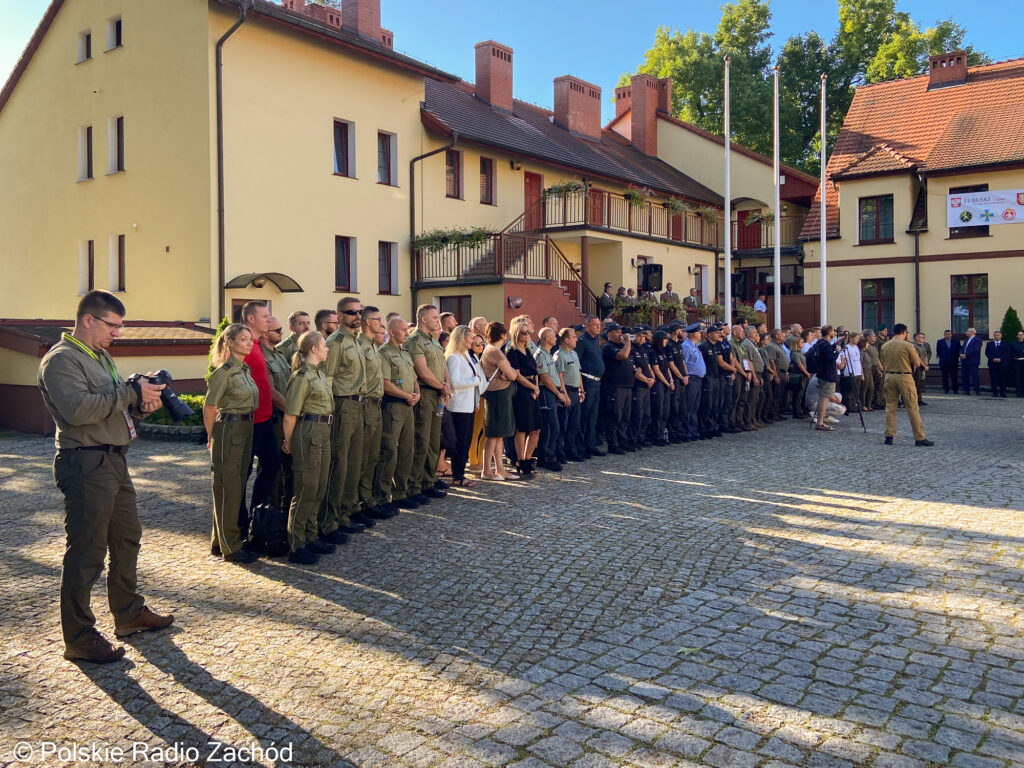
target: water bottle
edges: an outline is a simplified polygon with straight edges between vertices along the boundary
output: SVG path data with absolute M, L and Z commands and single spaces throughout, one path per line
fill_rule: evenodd
M 443 414 L 445 407 L 443 401 L 439 401 L 438 409 L 437 411 L 437 415 L 439 418 L 443 416 Z

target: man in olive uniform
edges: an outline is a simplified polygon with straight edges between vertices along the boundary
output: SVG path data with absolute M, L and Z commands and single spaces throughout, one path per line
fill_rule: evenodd
M 297 346 L 298 338 L 304 333 L 310 330 L 310 317 L 308 313 L 300 310 L 293 312 L 289 315 L 288 322 L 290 332 L 289 336 L 277 345 L 277 352 L 282 355 L 290 368 L 294 354 L 297 350 Z
M 287 392 L 288 381 L 291 375 L 290 364 L 279 350 L 283 330 L 281 324 L 275 317 L 271 316 L 268 320 L 267 330 L 261 342 L 272 388 L 275 392 L 283 394 Z M 290 506 L 293 490 L 292 458 L 288 453 L 280 452 L 281 467 L 270 496 L 270 503 L 287 513 Z M 283 444 L 283 409 L 278 408 L 276 398 L 273 414 L 273 430 L 278 448 Z
M 381 507 L 374 503 L 374 476 L 379 465 L 382 433 L 381 406 L 384 390 L 382 382 L 380 357 L 375 340 L 384 329 L 381 313 L 378 307 L 368 306 L 363 308 L 361 331 L 357 339 L 363 355 L 366 380 L 366 395 L 363 412 L 364 418 L 363 453 L 359 486 L 359 501 L 362 508 L 353 520 L 369 527 L 375 525 L 376 520 L 394 516 L 393 508 L 389 506 Z
M 375 506 L 383 507 L 393 503 L 398 509 L 417 509 L 421 504 L 412 498 L 418 492 L 410 492 L 409 481 L 415 444 L 414 406 L 419 402 L 419 387 L 411 355 L 402 346 L 409 336 L 408 322 L 396 315 L 388 323 L 388 341 L 379 350 L 383 393 L 381 453 L 379 469 L 375 478 L 374 498 Z
M 365 390 L 364 358 L 356 338 L 361 322 L 362 305 L 356 297 L 345 297 L 338 302 L 339 328 L 327 338 L 328 354 L 324 372 L 332 386 L 335 406 L 332 434 L 331 468 L 327 495 L 321 512 L 320 527 L 325 539 L 334 544 L 345 543 L 346 537 L 337 535 L 338 530 L 343 534 L 358 533 L 366 528 L 362 525 L 350 519 L 359 509 L 359 484 L 362 466 L 363 414 Z
M 901 396 L 914 434 L 916 446 L 931 446 L 935 444 L 926 437 L 917 402 L 917 393 L 912 379 L 914 371 L 921 366 L 921 362 L 913 345 L 907 340 L 908 330 L 905 324 L 895 324 L 893 331 L 893 337 L 883 345 L 880 354 L 881 362 L 884 368 L 884 388 L 886 405 L 885 420 L 885 445 L 893 445 L 896 428 L 898 403 Z
M 171 625 L 174 616 L 153 614 L 137 590 L 137 561 L 141 538 L 141 525 L 137 514 L 136 497 L 124 455 L 136 435 L 133 417 L 141 417 L 161 407 L 160 392 L 165 385 L 154 385 L 142 378 L 132 385 L 121 379 L 107 349 L 120 335 L 125 306 L 114 294 L 97 290 L 86 293 L 79 302 L 75 325 L 42 359 L 37 380 L 45 404 L 56 424 L 54 478 L 64 497 L 66 542 L 60 586 L 60 610 L 65 659 L 109 663 L 124 657 L 124 647 L 115 647 L 95 629 L 95 617 L 90 607 L 91 590 L 103 569 L 108 549 L 110 554 L 107 581 L 108 603 L 115 620 L 115 634 L 120 637 Z
M 727 342 L 730 350 L 734 370 L 736 374 L 732 389 L 732 408 L 731 419 L 734 428 L 750 431 L 754 429 L 750 415 L 750 400 L 754 393 L 752 380 L 753 374 L 753 365 L 747 356 L 747 352 L 743 345 L 745 338 L 744 330 L 742 325 L 732 325 L 730 337 Z
M 926 388 L 926 379 L 931 357 L 932 351 L 930 346 L 925 339 L 925 334 L 922 332 L 917 332 L 914 336 L 913 346 L 918 355 L 922 365 L 914 372 L 914 381 L 917 394 L 917 400 L 919 405 L 927 405 L 923 398 Z
M 417 310 L 417 327 L 409 336 L 403 347 L 411 356 L 420 387 L 420 399 L 415 408 L 415 443 L 412 470 L 410 477 L 410 492 L 420 502 L 420 496 L 427 500 L 445 498 L 447 485 L 436 478 L 440 449 L 442 406 L 447 406 L 451 392 L 447 367 L 442 349 L 436 337 L 440 330 L 440 321 L 437 309 L 434 305 L 421 305 Z
M 765 400 L 764 383 L 766 365 L 758 344 L 760 337 L 755 327 L 748 326 L 745 331 L 745 338 L 742 343 L 745 352 L 753 370 L 753 374 L 750 381 L 751 386 L 747 403 L 747 410 L 751 426 L 758 430 L 767 426 L 762 420 Z

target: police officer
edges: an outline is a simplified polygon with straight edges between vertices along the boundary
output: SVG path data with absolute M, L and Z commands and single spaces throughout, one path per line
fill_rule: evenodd
M 108 601 L 115 620 L 115 634 L 119 637 L 171 625 L 174 616 L 153 614 L 137 590 L 137 561 L 141 537 L 135 494 L 125 460 L 128 445 L 136 436 L 133 420 L 160 408 L 160 391 L 165 387 L 140 380 L 132 386 L 121 379 L 107 349 L 120 334 L 125 307 L 117 297 L 105 291 L 89 291 L 79 302 L 73 332 L 64 334 L 39 364 L 38 383 L 45 404 L 56 424 L 54 478 L 64 497 L 66 541 L 60 587 L 60 618 L 66 658 L 106 664 L 124 657 L 124 647 L 115 647 L 95 629 L 95 617 L 90 608 L 91 590 L 103 569 L 105 556 L 110 552 L 107 582 Z
M 396 315 L 388 323 L 388 340 L 380 350 L 381 377 L 384 394 L 382 404 L 382 431 L 380 469 L 375 478 L 374 501 L 376 506 L 382 507 L 392 503 L 398 508 L 411 510 L 419 507 L 418 491 L 410 492 L 410 476 L 415 445 L 415 427 L 413 410 L 420 398 L 419 387 L 411 355 L 403 347 L 408 337 L 408 322 Z M 423 495 L 422 502 L 430 500 Z
M 734 394 L 733 389 L 736 379 L 741 377 L 737 372 L 738 363 L 733 359 L 732 350 L 728 341 L 729 331 L 728 325 L 724 323 L 718 323 L 718 332 L 715 342 L 719 372 L 718 402 L 716 410 L 719 426 L 717 432 L 722 433 L 734 433 L 740 431 L 733 419 Z
M 561 442 L 561 436 L 558 415 L 559 408 L 569 405 L 569 400 L 563 389 L 562 385 L 552 353 L 558 336 L 551 327 L 542 327 L 538 337 L 539 344 L 533 355 L 537 368 L 540 393 L 541 432 L 539 442 L 541 457 L 539 466 L 550 471 L 560 472 L 562 467 L 558 459 Z
M 325 373 L 332 386 L 334 401 L 334 419 L 332 427 L 332 454 L 327 496 L 321 510 L 319 524 L 325 539 L 330 543 L 344 544 L 348 534 L 363 531 L 366 527 L 350 519 L 359 509 L 358 491 L 362 465 L 363 403 L 365 392 L 364 359 L 356 338 L 361 322 L 362 307 L 360 301 L 354 297 L 345 297 L 339 301 L 337 309 L 339 328 L 327 338 L 328 355 L 325 365 Z
M 652 390 L 656 380 L 652 368 L 646 326 L 641 325 L 634 330 L 635 343 L 633 343 L 631 356 L 635 370 L 633 386 L 630 439 L 630 444 L 627 448 L 639 449 L 651 445 L 648 434 L 651 422 L 652 404 Z
M 289 562 L 313 565 L 321 554 L 329 554 L 335 551 L 335 545 L 319 538 L 317 516 L 328 486 L 331 452 L 331 428 L 334 406 L 331 386 L 319 366 L 329 355 L 324 337 L 319 332 L 311 331 L 302 335 L 296 345 L 298 359 L 293 361 L 293 371 L 286 388 L 286 405 L 282 423 L 283 434 L 282 451 L 291 457 L 294 476 L 294 495 L 291 501 L 288 517 Z
M 668 425 L 671 412 L 671 398 L 676 386 L 669 365 L 669 356 L 673 352 L 668 348 L 669 336 L 666 330 L 654 331 L 650 355 L 652 372 L 656 380 L 652 390 L 651 409 L 651 422 L 649 436 L 650 442 L 654 445 L 662 447 L 668 445 Z
M 564 328 L 559 334 L 559 345 L 554 355 L 556 369 L 561 379 L 564 392 L 568 399 L 568 404 L 559 409 L 559 422 L 561 438 L 561 457 L 568 461 L 579 462 L 590 458 L 584 446 L 580 427 L 581 402 L 584 397 L 579 359 L 575 350 L 578 342 L 577 334 L 574 328 Z
M 587 317 L 584 332 L 579 336 L 576 350 L 579 360 L 584 396 L 581 401 L 581 433 L 583 448 L 588 456 L 603 456 L 607 453 L 598 447 L 598 419 L 602 402 L 601 389 L 605 368 L 599 337 L 601 332 L 601 319 L 592 315 Z
M 285 394 L 291 373 L 291 360 L 279 351 L 282 335 L 282 324 L 271 315 L 264 335 L 260 342 L 265 359 L 273 391 Z M 270 498 L 272 504 L 282 510 L 288 511 L 291 502 L 293 482 L 291 466 L 291 457 L 281 453 L 281 470 L 277 476 Z M 283 439 L 283 408 L 278 408 L 275 401 L 272 418 L 276 444 L 280 446 Z
M 253 413 L 259 402 L 259 391 L 245 360 L 255 343 L 250 328 L 241 324 L 231 324 L 224 329 L 216 342 L 215 359 L 219 364 L 210 375 L 203 411 L 204 422 L 209 439 L 213 480 L 213 527 L 211 552 L 229 562 L 250 563 L 258 559 L 258 555 L 244 547 L 244 538 L 238 523 L 237 510 L 244 496 L 253 438 Z
M 913 345 L 907 340 L 908 330 L 905 324 L 899 323 L 894 326 L 892 338 L 883 345 L 880 352 L 880 357 L 884 370 L 884 389 L 886 405 L 885 420 L 885 445 L 894 444 L 898 404 L 901 397 L 912 427 L 916 446 L 931 446 L 935 444 L 926 437 L 917 402 L 917 391 L 912 378 L 914 372 L 922 363 Z
M 721 394 L 721 384 L 726 375 L 726 371 L 720 364 L 720 353 L 719 349 L 720 329 L 716 323 L 706 329 L 707 338 L 698 344 L 706 369 L 705 377 L 702 383 L 700 414 L 700 433 L 702 440 L 722 436 L 719 413 Z
M 374 503 L 374 476 L 379 468 L 382 430 L 382 420 L 381 405 L 384 392 L 381 373 L 381 366 L 378 348 L 384 341 L 384 326 L 379 308 L 368 306 L 363 308 L 361 331 L 357 338 L 364 360 L 364 367 L 366 379 L 364 409 L 363 453 L 359 486 L 359 501 L 361 509 L 353 519 L 371 528 L 378 519 L 386 519 L 397 513 L 397 508 L 387 505 L 380 507 Z
M 686 394 L 689 379 L 687 366 L 682 346 L 685 340 L 686 335 L 683 324 L 674 321 L 667 328 L 669 339 L 667 343 L 667 348 L 669 357 L 668 364 L 672 381 L 674 386 L 670 394 L 670 409 L 668 427 L 670 441 L 674 443 L 682 443 L 687 441 L 687 426 L 688 416 Z
M 705 405 L 701 398 L 704 387 L 704 379 L 707 374 L 706 361 L 699 347 L 703 342 L 702 324 L 695 322 L 685 328 L 688 337 L 679 346 L 688 376 L 685 391 L 686 404 L 685 409 L 686 418 L 683 436 L 686 441 L 693 441 L 699 439 L 701 430 L 701 410 Z
M 447 404 L 451 392 L 447 367 L 442 348 L 436 339 L 441 327 L 437 308 L 433 305 L 421 305 L 417 310 L 417 326 L 415 331 L 409 335 L 403 347 L 411 356 L 420 387 L 420 399 L 415 408 L 415 441 L 412 470 L 410 477 L 410 491 L 417 499 L 421 496 L 427 500 L 445 498 L 447 485 L 436 478 L 436 473 L 440 451 L 440 439 L 442 410 Z
M 623 335 L 623 327 L 613 322 L 606 326 L 607 340 L 601 351 L 604 364 L 604 376 L 602 380 L 602 390 L 607 393 L 605 398 L 608 417 L 606 433 L 609 449 L 609 453 L 621 455 L 626 453 L 629 449 L 632 391 L 636 373 L 631 355 L 633 346 L 628 335 Z

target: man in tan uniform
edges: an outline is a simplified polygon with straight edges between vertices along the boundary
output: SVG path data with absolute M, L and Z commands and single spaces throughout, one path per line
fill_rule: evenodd
M 161 407 L 160 392 L 165 386 L 151 384 L 143 379 L 132 385 L 121 379 L 107 349 L 120 334 L 125 307 L 112 293 L 97 290 L 86 293 L 79 302 L 75 326 L 42 359 L 37 380 L 46 406 L 56 424 L 54 478 L 64 497 L 66 542 L 60 588 L 60 612 L 66 659 L 108 663 L 124 657 L 124 647 L 115 647 L 95 629 L 95 617 L 90 607 L 91 590 L 103 569 L 108 549 L 110 554 L 107 582 L 108 603 L 115 620 L 115 634 L 119 637 L 170 626 L 174 616 L 152 613 L 137 589 L 137 560 L 142 536 L 135 494 L 125 457 L 129 443 L 137 436 L 133 420 Z
M 435 336 L 441 327 L 437 309 L 432 305 L 422 305 L 417 309 L 416 330 L 410 334 L 403 347 L 411 355 L 420 387 L 420 400 L 414 409 L 415 425 L 415 442 L 412 472 L 410 476 L 410 492 L 422 504 L 424 500 L 445 498 L 447 485 L 436 479 L 436 471 L 440 449 L 442 406 L 447 406 L 450 395 L 449 375 L 443 351 Z
M 381 456 L 382 417 L 381 408 L 384 391 L 381 374 L 381 360 L 376 339 L 383 343 L 384 328 L 381 313 L 378 307 L 367 306 L 363 308 L 361 331 L 357 338 L 363 356 L 366 381 L 366 394 L 364 405 L 363 453 L 359 486 L 359 497 L 360 511 L 353 517 L 354 521 L 373 528 L 377 519 L 386 519 L 397 513 L 397 508 L 387 505 L 381 507 L 374 503 L 374 475 L 378 472 Z
M 922 363 L 913 345 L 907 340 L 908 330 L 906 324 L 895 324 L 892 338 L 883 345 L 880 352 L 880 357 L 884 370 L 884 389 L 886 409 L 885 445 L 892 445 L 894 441 L 899 400 L 901 396 L 914 434 L 916 446 L 933 446 L 934 442 L 927 439 L 920 416 L 917 398 L 917 392 L 913 379 L 914 372 Z
M 408 324 L 401 316 L 396 316 L 388 322 L 388 342 L 380 348 L 381 374 L 384 395 L 382 409 L 382 431 L 380 463 L 375 478 L 374 502 L 377 507 L 389 506 L 410 510 L 420 507 L 420 501 L 410 497 L 418 495 L 418 490 L 409 489 L 415 441 L 414 409 L 420 398 L 419 387 L 411 355 L 402 348 L 408 337 Z

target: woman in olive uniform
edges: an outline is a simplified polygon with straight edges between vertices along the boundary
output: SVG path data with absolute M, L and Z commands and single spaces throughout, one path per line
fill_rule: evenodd
M 238 511 L 244 495 L 253 437 L 253 412 L 258 402 L 259 394 L 248 365 L 243 361 L 253 348 L 254 340 L 248 326 L 236 323 L 226 327 L 217 340 L 214 357 L 217 367 L 210 375 L 203 413 L 211 459 L 214 504 L 211 554 L 223 556 L 226 562 L 251 563 L 258 559 L 258 555 L 244 548 L 238 524 Z
M 317 513 L 327 489 L 331 452 L 331 427 L 334 402 L 331 387 L 319 366 L 327 359 L 328 351 L 324 338 L 318 331 L 308 331 L 300 337 L 292 362 L 292 374 L 288 384 L 283 424 L 284 441 L 281 449 L 293 459 L 294 491 L 288 517 L 289 561 L 308 565 L 317 562 L 319 554 L 334 553 L 335 546 L 318 538 Z

